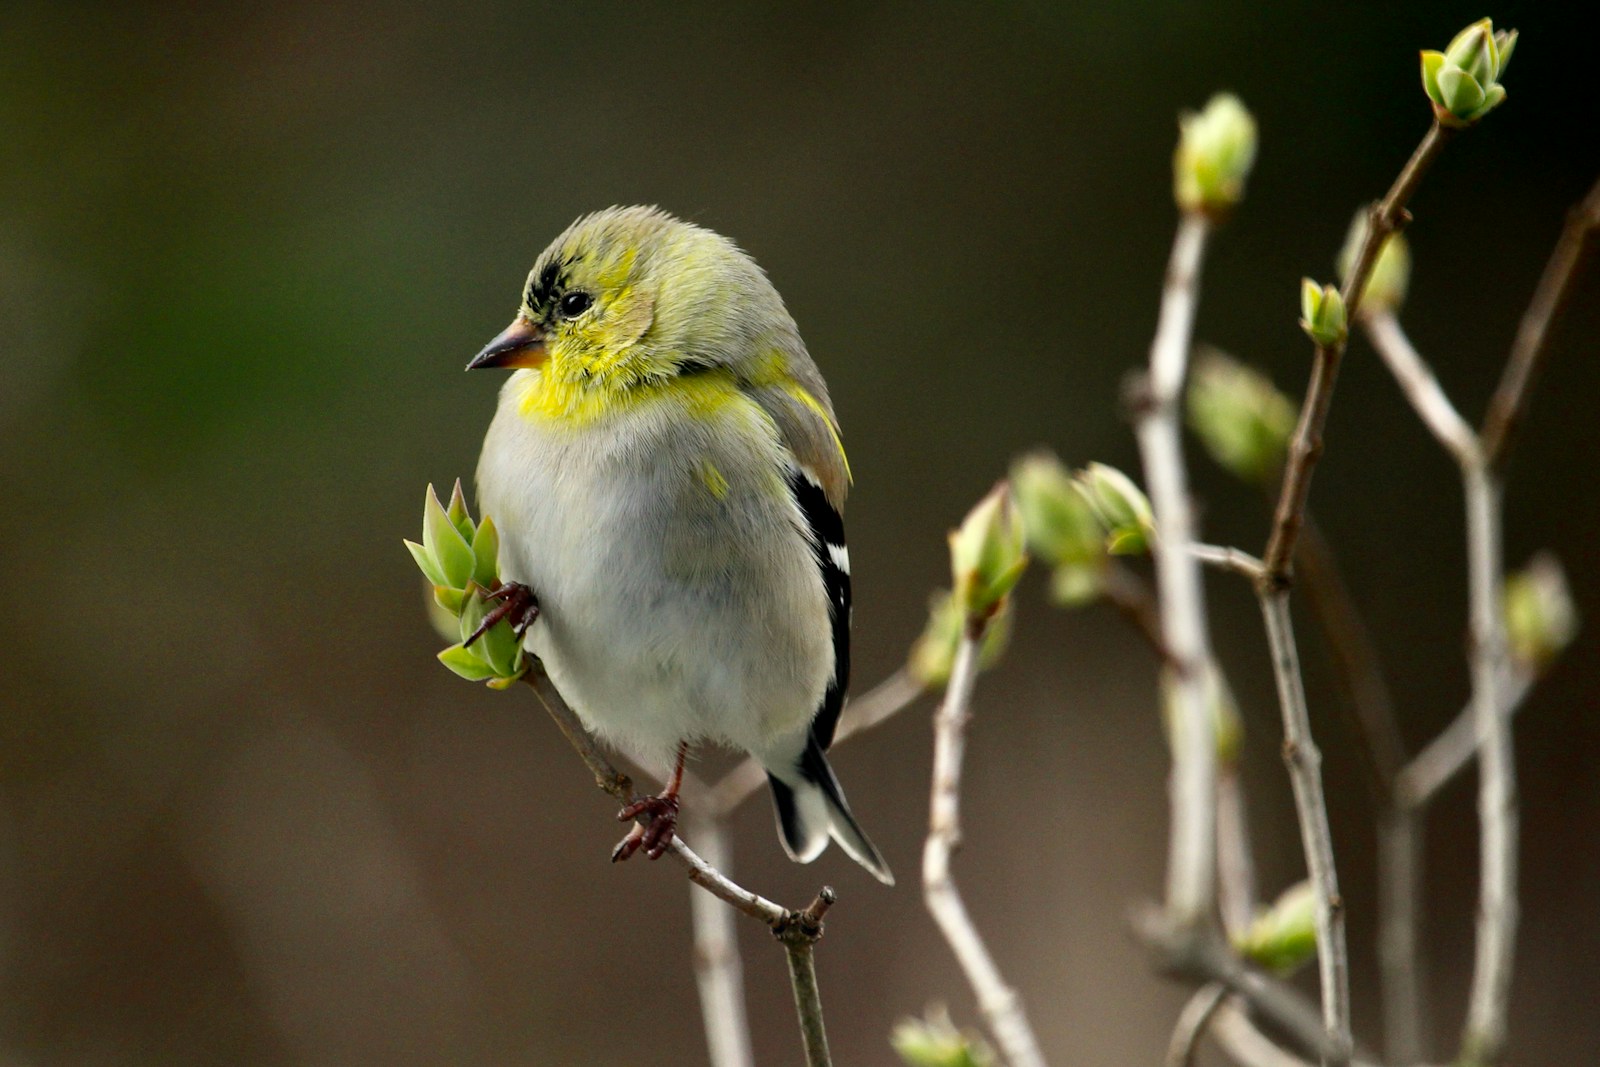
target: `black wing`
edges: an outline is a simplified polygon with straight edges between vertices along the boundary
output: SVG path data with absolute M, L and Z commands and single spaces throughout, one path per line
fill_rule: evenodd
M 849 678 L 849 652 L 851 617 L 851 578 L 842 515 L 830 504 L 822 487 L 802 468 L 795 466 L 790 473 L 790 490 L 809 526 L 814 556 L 822 576 L 829 602 L 835 658 L 834 671 L 812 725 L 813 736 L 824 751 L 830 746 L 843 705 Z

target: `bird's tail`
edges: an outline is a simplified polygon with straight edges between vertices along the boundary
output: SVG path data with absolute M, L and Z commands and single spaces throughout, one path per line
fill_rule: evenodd
M 808 736 L 807 746 L 796 764 L 768 772 L 779 829 L 786 851 L 797 862 L 810 863 L 824 850 L 831 836 L 846 853 L 883 883 L 893 886 L 894 877 L 879 852 L 858 824 L 816 739 Z

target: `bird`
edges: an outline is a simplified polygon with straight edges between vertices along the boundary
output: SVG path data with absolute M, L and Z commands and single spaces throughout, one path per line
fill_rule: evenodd
M 842 514 L 851 476 L 828 389 L 780 295 L 760 266 L 730 239 L 654 207 L 612 207 L 578 218 L 543 251 L 528 275 L 515 319 L 468 362 L 468 369 L 509 368 L 475 473 L 479 503 L 500 531 L 498 603 L 484 624 L 506 617 L 590 732 L 665 776 L 665 790 L 624 807 L 618 818 L 637 822 L 612 854 L 622 860 L 642 848 L 652 860 L 671 847 L 686 757 L 693 745 L 719 745 L 752 755 L 767 772 L 781 842 L 792 860 L 810 863 L 833 841 L 882 883 L 894 884 L 890 869 L 855 817 L 826 757 L 845 699 L 850 666 L 851 578 Z

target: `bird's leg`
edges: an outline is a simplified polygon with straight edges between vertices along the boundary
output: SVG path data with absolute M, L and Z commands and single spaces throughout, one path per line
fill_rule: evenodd
M 677 819 L 680 808 L 678 795 L 681 788 L 688 748 L 687 742 L 680 742 L 675 765 L 662 794 L 642 797 L 622 809 L 618 815 L 619 822 L 633 820 L 642 815 L 650 815 L 650 821 L 646 825 L 634 824 L 627 836 L 613 849 L 612 862 L 625 860 L 642 848 L 651 860 L 657 859 L 666 852 L 674 839 Z
M 510 618 L 514 633 L 520 638 L 538 617 L 540 610 L 537 599 L 530 588 L 520 583 L 510 582 L 501 585 L 495 590 L 484 595 L 485 604 L 499 599 L 501 603 L 486 613 L 481 623 L 462 643 L 463 647 L 469 647 L 502 620 Z

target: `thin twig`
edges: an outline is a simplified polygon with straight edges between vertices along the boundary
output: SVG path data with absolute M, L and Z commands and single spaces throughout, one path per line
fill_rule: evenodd
M 1102 576 L 1102 592 L 1106 600 L 1132 625 L 1159 659 L 1170 664 L 1170 656 L 1163 643 L 1160 613 L 1153 590 L 1139 574 L 1115 558 L 1108 558 Z
M 1236 999 L 1227 999 L 1216 1013 L 1210 1027 L 1211 1034 L 1230 1059 L 1244 1067 L 1309 1067 L 1308 1062 L 1284 1050 L 1262 1033 Z M 1375 1067 L 1372 1061 L 1358 1057 L 1351 1059 L 1352 1067 Z
M 1508 654 L 1502 598 L 1502 496 L 1498 476 L 1482 464 L 1464 470 L 1467 511 L 1474 717 L 1479 757 L 1480 887 L 1474 971 L 1461 1059 L 1468 1064 L 1492 1064 L 1499 1061 L 1505 1046 L 1507 1006 L 1513 969 L 1518 916 L 1517 873 L 1518 803 L 1510 717 L 1502 713 L 1501 683 L 1508 673 Z
M 1229 995 L 1227 987 L 1218 981 L 1201 987 L 1188 1001 L 1180 1013 L 1169 1042 L 1165 1067 L 1192 1067 L 1200 1040 L 1218 1009 Z
M 1394 709 L 1394 702 L 1379 656 L 1361 612 L 1344 581 L 1335 554 L 1308 507 L 1295 558 L 1297 581 L 1323 632 L 1335 670 L 1335 677 L 1343 693 L 1349 733 L 1354 741 L 1374 799 L 1380 810 L 1390 805 L 1394 779 L 1405 759 L 1406 751 Z
M 1462 417 L 1444 392 L 1433 372 L 1411 343 L 1393 312 L 1387 308 L 1364 315 L 1362 321 L 1370 341 L 1397 381 L 1416 413 L 1442 446 L 1464 467 L 1482 463 L 1483 456 L 1478 436 Z
M 1225 571 L 1230 571 L 1253 581 L 1259 581 L 1264 572 L 1262 561 L 1248 553 L 1236 548 L 1202 544 L 1191 544 L 1190 554 L 1198 561 Z
M 1249 839 L 1244 794 L 1235 761 L 1227 761 L 1219 769 L 1217 792 L 1218 897 L 1224 928 L 1231 939 L 1242 936 L 1255 917 L 1257 898 L 1253 859 Z
M 1470 702 L 1456 718 L 1410 761 L 1396 779 L 1396 796 L 1399 803 L 1411 808 L 1424 807 L 1470 763 L 1477 752 L 1475 706 Z M 1509 677 L 1501 684 L 1502 715 L 1511 716 L 1518 711 L 1532 687 L 1535 678 L 1525 670 L 1513 669 Z
M 785 946 L 806 1058 L 807 1067 L 832 1067 L 814 964 L 814 946 L 822 933 L 822 917 L 835 900 L 833 889 L 825 887 L 810 906 L 774 928 L 774 933 Z
M 1421 1061 L 1427 1046 L 1419 930 L 1422 896 L 1421 815 L 1416 811 L 1396 804 L 1385 807 L 1378 816 L 1378 894 L 1379 933 L 1377 946 L 1383 1004 L 1384 1050 L 1389 1059 L 1399 1067 L 1411 1067 Z
M 1157 965 L 1168 974 L 1201 982 L 1220 982 L 1310 1054 L 1331 1058 L 1335 1050 L 1316 1007 L 1293 987 L 1248 966 L 1218 935 L 1214 927 L 1178 926 L 1162 909 L 1151 906 L 1137 910 L 1132 917 L 1134 932 L 1153 951 Z
M 815 1043 L 824 1031 L 810 947 L 822 934 L 821 916 L 833 902 L 833 891 L 825 887 L 810 907 L 800 912 L 791 911 L 735 883 L 693 851 L 679 835 L 674 837 L 668 853 L 687 869 L 689 880 L 730 906 L 767 924 L 789 950 L 791 977 L 810 1067 L 829 1067 L 825 1038 Z M 617 770 L 602 752 L 545 673 L 537 668 L 523 676 L 540 702 L 587 767 L 600 788 L 625 805 L 633 799 L 631 778 Z M 804 941 L 803 951 L 796 945 Z
M 834 744 L 879 725 L 905 708 L 925 691 L 925 687 L 903 666 L 860 697 L 849 700 L 834 738 Z M 703 809 L 721 818 L 730 814 L 766 783 L 767 773 L 759 762 L 750 757 L 740 763 L 705 791 L 700 802 Z
M 1550 326 L 1565 303 L 1584 256 L 1588 242 L 1600 227 L 1600 182 L 1596 183 L 1582 202 L 1572 210 L 1522 319 L 1503 375 L 1488 408 L 1482 431 L 1483 449 L 1491 468 L 1502 472 L 1516 430 L 1527 407 L 1528 398 L 1542 368 Z
M 1344 349 L 1343 342 L 1330 346 L 1316 345 L 1312 374 L 1291 446 L 1274 518 L 1272 533 L 1263 557 L 1267 582 L 1274 586 L 1286 586 L 1290 579 L 1290 566 L 1300 531 L 1313 470 L 1322 450 L 1322 438 Z M 1369 213 L 1365 241 L 1352 266 L 1341 294 L 1351 319 L 1358 314 L 1360 300 L 1383 243 L 1410 220 L 1405 207 L 1424 175 L 1456 131 L 1434 122 L 1383 200 L 1374 205 Z
M 930 826 L 923 857 L 923 881 L 925 902 L 968 979 L 989 1028 L 1009 1067 L 1043 1067 L 1045 1062 L 1018 993 L 1006 983 L 968 913 L 951 874 L 951 857 L 961 838 L 959 804 L 966 726 L 978 669 L 983 626 L 969 626 L 960 643 L 941 707 L 935 717 L 935 745 L 930 807 Z
M 1517 880 L 1518 802 L 1507 686 L 1511 673 L 1503 608 L 1502 486 L 1498 472 L 1490 466 L 1488 449 L 1460 416 L 1391 314 L 1369 316 L 1368 332 L 1418 414 L 1456 459 L 1462 471 L 1466 512 L 1472 689 L 1471 712 L 1479 764 L 1480 879 L 1475 962 L 1461 1057 L 1466 1064 L 1494 1064 L 1503 1055 L 1518 915 Z M 1512 420 L 1526 393 L 1521 390 L 1503 418 Z
M 1308 871 L 1316 899 L 1317 956 L 1322 993 L 1323 1016 L 1330 1047 L 1324 1061 L 1335 1066 L 1349 1061 L 1352 1047 L 1348 966 L 1343 904 L 1339 889 L 1320 771 L 1321 755 L 1313 741 L 1292 622 L 1287 589 L 1273 589 L 1260 585 L 1261 601 L 1285 731 L 1284 755 L 1294 795 Z
M 1166 903 L 1178 922 L 1197 926 L 1210 920 L 1215 897 L 1215 753 L 1205 665 L 1210 658 L 1205 620 L 1204 593 L 1198 563 L 1188 551 L 1193 538 L 1193 520 L 1182 450 L 1178 403 L 1190 352 L 1200 266 L 1210 223 L 1193 212 L 1181 218 L 1169 262 L 1143 395 L 1135 398 L 1136 431 L 1157 532 L 1153 543 L 1164 648 L 1173 684 L 1175 711 L 1171 730 L 1173 762 Z
M 689 895 L 694 943 L 694 964 L 711 1067 L 755 1067 L 745 1003 L 742 964 L 732 912 L 709 894 L 692 887 Z M 723 820 L 697 811 L 690 816 L 690 829 L 708 864 L 726 873 L 730 863 L 730 849 Z

